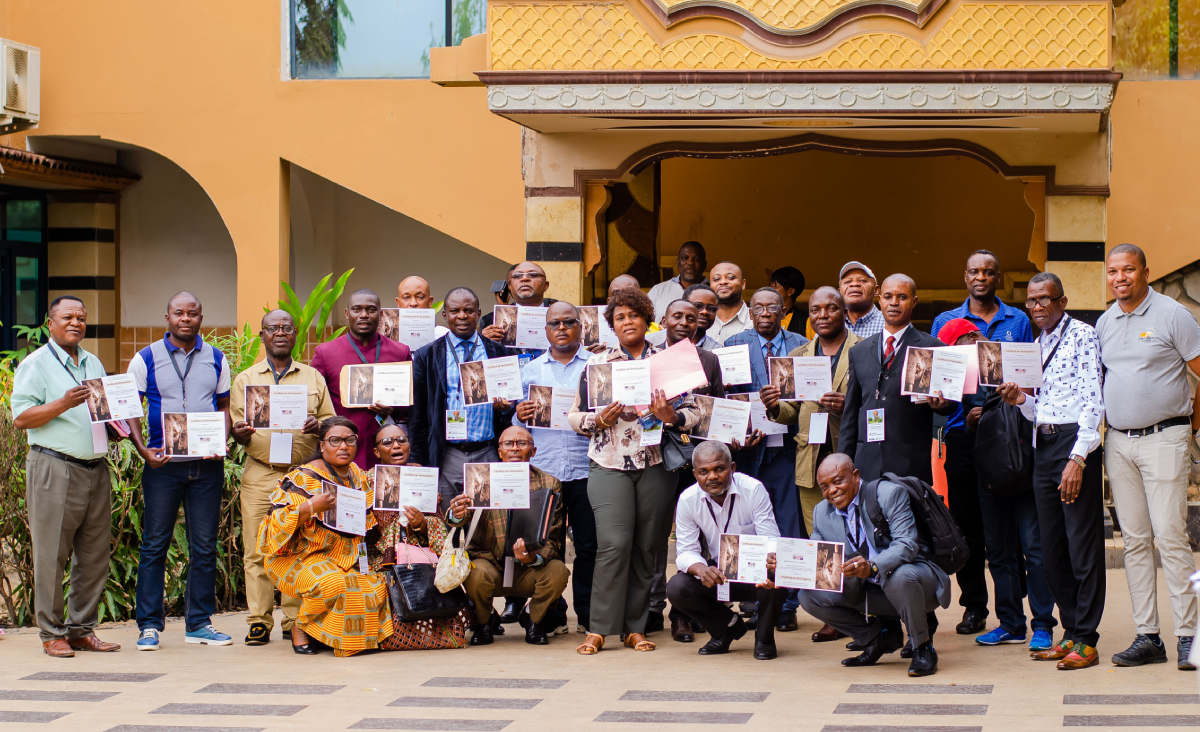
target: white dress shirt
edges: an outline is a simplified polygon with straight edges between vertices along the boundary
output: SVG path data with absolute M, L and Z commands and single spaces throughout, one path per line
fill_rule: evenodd
M 893 349 L 898 349 L 902 338 L 907 329 L 911 327 L 911 323 L 904 326 L 894 333 L 890 333 L 886 326 L 880 331 L 880 342 L 881 346 L 880 351 L 881 356 L 887 352 L 887 338 L 894 335 Z
M 1099 430 L 1104 418 L 1100 351 L 1098 336 L 1092 327 L 1076 319 L 1065 316 L 1051 333 L 1041 333 L 1035 341 L 1040 344 L 1043 362 L 1056 344 L 1062 341 L 1050 364 L 1045 367 L 1043 375 L 1044 387 L 1025 399 L 1020 408 L 1025 417 L 1033 422 L 1035 428 L 1041 424 L 1078 424 L 1079 430 L 1070 455 L 1085 457 L 1100 444 L 1101 436 Z
M 683 573 L 696 563 L 707 564 L 701 552 L 700 537 L 702 531 L 710 554 L 715 561 L 719 545 L 719 538 L 722 533 L 778 537 L 780 534 L 768 493 L 761 482 L 738 471 L 734 475 L 723 505 L 719 505 L 696 483 L 682 493 L 677 504 L 676 521 L 677 569 Z

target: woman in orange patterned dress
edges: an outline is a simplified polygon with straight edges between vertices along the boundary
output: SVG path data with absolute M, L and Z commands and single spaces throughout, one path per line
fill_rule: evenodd
M 293 650 L 300 654 L 315 654 L 317 643 L 333 648 L 336 656 L 348 656 L 363 650 L 374 649 L 393 632 L 386 586 L 379 574 L 359 571 L 360 546 L 365 548 L 364 537 L 341 533 L 316 519 L 335 506 L 334 494 L 323 492 L 324 481 L 366 492 L 366 530 L 376 526 L 371 510 L 373 492 L 366 474 L 353 463 L 357 448 L 357 427 L 345 417 L 331 417 L 320 424 L 318 452 L 308 463 L 288 473 L 271 496 L 272 507 L 259 532 L 259 549 L 267 559 L 267 574 L 282 592 L 303 601 L 292 634 Z

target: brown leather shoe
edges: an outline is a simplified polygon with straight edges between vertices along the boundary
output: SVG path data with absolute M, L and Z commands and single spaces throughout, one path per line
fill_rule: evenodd
M 52 640 L 43 642 L 43 649 L 46 654 L 52 657 L 61 658 L 69 658 L 75 655 L 74 651 L 68 643 L 66 639 L 61 638 L 57 638 Z
M 69 639 L 68 643 L 72 649 L 80 651 L 101 652 L 111 652 L 118 651 L 121 647 L 119 644 L 102 641 L 93 635 L 80 638 Z
M 826 623 L 823 627 L 812 635 L 812 642 L 826 642 L 838 640 L 847 636 Z
M 1057 665 L 1058 670 L 1074 670 L 1086 668 L 1097 665 L 1099 661 L 1098 652 L 1097 648 L 1089 646 L 1085 644 L 1081 644 L 1076 647 L 1060 661 Z
M 694 640 L 694 633 L 689 619 L 673 619 L 671 622 L 671 636 L 673 641 L 684 643 L 692 643 Z
M 1047 650 L 1031 652 L 1030 659 L 1044 661 L 1056 661 L 1064 659 L 1072 650 L 1074 646 L 1073 641 L 1064 639 Z

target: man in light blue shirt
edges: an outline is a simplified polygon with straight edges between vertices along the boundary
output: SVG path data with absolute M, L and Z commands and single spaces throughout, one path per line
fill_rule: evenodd
M 574 432 L 566 423 L 565 414 L 561 415 L 561 428 L 555 429 L 556 416 L 553 409 L 552 394 L 546 389 L 535 389 L 531 396 L 531 387 L 577 390 L 586 367 L 588 354 L 581 346 L 582 327 L 575 306 L 565 302 L 556 302 L 547 309 L 546 335 L 551 348 L 522 369 L 524 399 L 518 404 L 513 424 L 530 427 L 537 451 L 531 463 L 560 481 L 576 554 L 572 574 L 572 593 L 579 625 L 585 629 L 589 625 L 591 590 L 597 547 L 595 522 L 587 491 L 589 438 Z

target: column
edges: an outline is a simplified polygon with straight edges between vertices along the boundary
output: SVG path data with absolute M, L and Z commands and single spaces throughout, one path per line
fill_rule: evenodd
M 47 247 L 48 303 L 63 294 L 81 298 L 88 311 L 88 323 L 82 347 L 99 358 L 108 373 L 115 373 L 123 369 L 118 347 L 119 311 L 117 299 L 117 225 L 118 195 L 109 193 L 71 191 L 52 193 L 47 196 L 48 243 Z
M 554 196 L 550 197 L 531 197 L 526 199 L 526 260 L 537 263 L 545 270 L 550 286 L 545 296 L 577 304 L 591 304 L 591 293 L 584 291 L 583 206 L 579 196 Z
M 1106 308 L 1106 293 L 1104 263 L 1106 251 L 1106 198 L 1094 196 L 1046 196 L 1046 260 L 1044 271 L 1055 273 L 1063 282 L 1070 315 L 1093 325 Z

